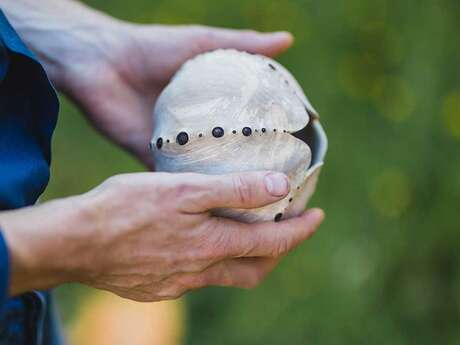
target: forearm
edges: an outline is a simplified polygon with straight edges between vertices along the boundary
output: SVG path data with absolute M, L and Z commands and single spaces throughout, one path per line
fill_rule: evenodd
M 93 46 L 99 55 L 101 48 L 101 43 L 106 31 L 116 27 L 117 20 L 73 0 L 4 0 L 0 2 L 0 6 L 17 32 L 26 43 L 39 57 L 53 82 L 59 87 L 65 87 L 66 74 L 70 66 L 76 66 L 88 59 Z
M 10 258 L 10 295 L 16 295 L 27 291 L 51 288 L 60 284 L 77 280 L 81 272 L 88 247 L 88 243 L 85 239 L 86 234 L 91 232 L 92 224 L 89 220 L 82 203 L 84 196 L 58 200 L 40 205 L 13 211 L 0 212 L 0 227 L 6 241 Z

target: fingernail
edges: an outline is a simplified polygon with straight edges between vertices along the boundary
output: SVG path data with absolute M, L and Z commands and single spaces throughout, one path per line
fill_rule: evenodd
M 289 182 L 287 178 L 284 174 L 278 173 L 268 173 L 264 178 L 264 182 L 267 190 L 270 195 L 277 197 L 283 196 L 287 194 L 289 189 Z

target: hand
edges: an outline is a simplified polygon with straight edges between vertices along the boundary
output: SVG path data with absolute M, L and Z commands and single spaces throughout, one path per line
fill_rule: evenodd
M 290 45 L 292 40 L 289 34 L 284 33 L 272 34 L 263 34 L 247 31 L 237 31 L 194 26 L 171 27 L 161 26 L 119 25 L 103 29 L 107 33 L 106 42 L 96 42 L 91 46 L 81 49 L 100 49 L 99 53 L 79 53 L 89 58 L 69 63 L 66 78 L 60 86 L 86 114 L 89 120 L 104 134 L 113 141 L 132 152 L 146 164 L 152 167 L 152 160 L 147 148 L 152 132 L 152 124 L 151 119 L 155 101 L 166 84 L 183 62 L 199 53 L 219 48 L 234 48 L 272 56 L 284 50 Z
M 222 207 L 255 208 L 283 199 L 289 189 L 287 177 L 280 173 L 257 172 L 216 176 L 191 174 L 140 173 L 113 177 L 94 190 L 81 196 L 60 200 L 21 210 L 0 213 L 0 222 L 12 256 L 12 295 L 31 289 L 46 288 L 65 282 L 76 281 L 113 292 L 121 296 L 140 301 L 153 301 L 176 298 L 189 290 L 211 285 L 230 286 L 248 288 L 256 286 L 284 255 L 312 235 L 323 219 L 322 210 L 311 210 L 298 217 L 276 223 L 270 222 L 249 225 L 213 216 L 209 210 Z

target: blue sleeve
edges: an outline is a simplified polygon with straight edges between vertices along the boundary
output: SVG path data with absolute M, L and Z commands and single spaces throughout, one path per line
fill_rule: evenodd
M 46 74 L 44 69 L 36 57 L 25 45 L 9 23 L 0 8 L 0 210 L 16 209 L 34 204 L 46 187 L 49 179 L 49 167 L 51 159 L 51 139 L 56 123 L 59 106 L 57 95 Z
M 2 231 L 0 231 L 0 310 L 8 298 L 9 292 L 9 275 L 10 271 L 9 264 L 9 255 L 5 240 L 3 236 Z

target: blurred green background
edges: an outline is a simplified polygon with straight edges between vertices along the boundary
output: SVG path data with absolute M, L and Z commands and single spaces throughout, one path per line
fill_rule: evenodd
M 190 294 L 187 298 L 186 345 L 273 344 L 460 344 L 460 124 L 460 2 L 456 0 L 325 0 L 321 1 L 173 0 L 87 0 L 88 4 L 122 19 L 145 23 L 183 24 L 190 23 L 261 30 L 289 30 L 296 36 L 295 46 L 279 59 L 296 77 L 319 112 L 330 141 L 330 148 L 313 204 L 325 208 L 328 218 L 315 237 L 286 258 L 275 272 L 258 288 L 251 291 L 211 288 Z M 55 137 L 52 178 L 45 200 L 84 192 L 114 174 L 143 169 L 138 163 L 97 135 L 71 105 L 64 101 Z M 89 290 L 79 286 L 65 286 L 58 291 L 65 322 L 70 323 Z

